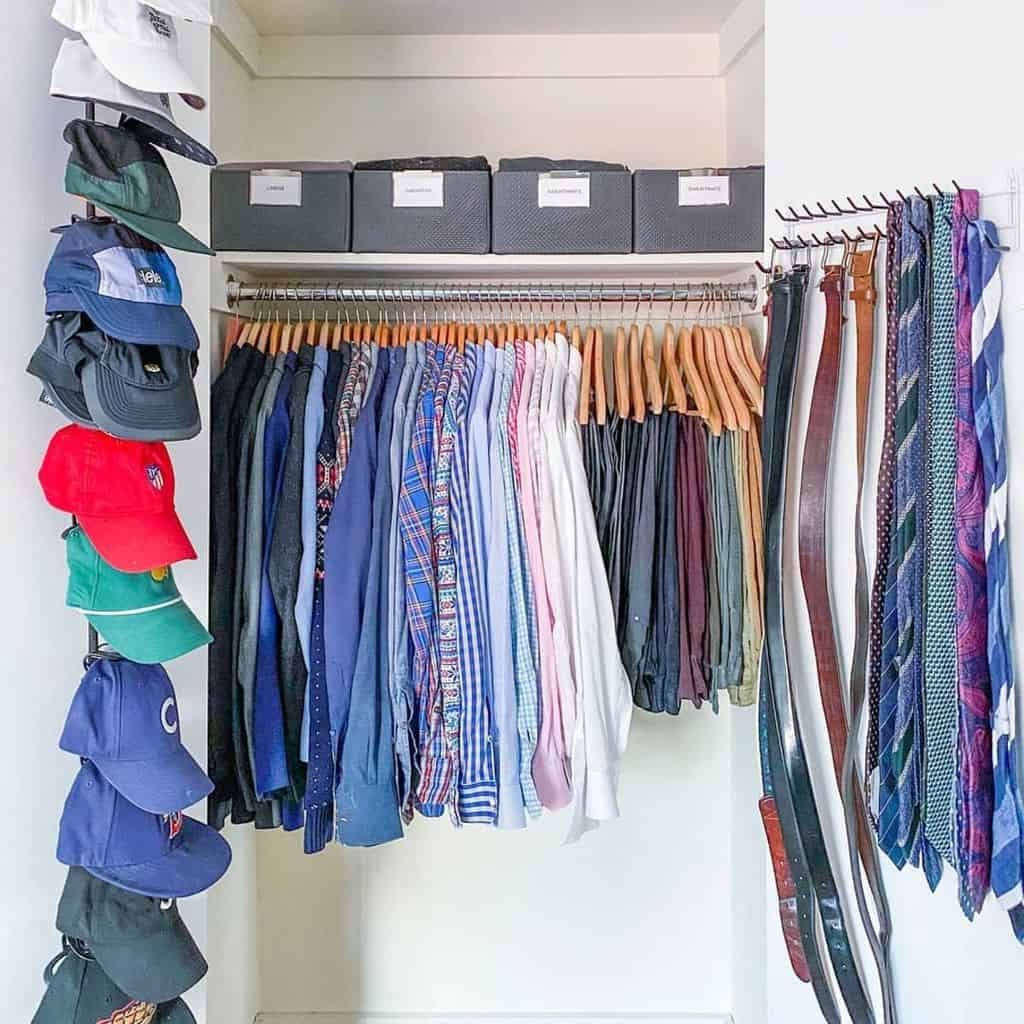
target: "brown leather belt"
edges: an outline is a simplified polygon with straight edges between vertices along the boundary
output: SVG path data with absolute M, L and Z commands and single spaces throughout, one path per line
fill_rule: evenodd
M 833 616 L 827 548 L 828 484 L 842 357 L 845 260 L 843 265 L 827 265 L 819 288 L 825 295 L 826 312 L 825 325 L 810 405 L 802 465 L 799 504 L 799 564 L 814 650 L 820 696 L 829 738 L 835 779 L 842 799 L 856 900 L 881 981 L 885 1021 L 895 1020 L 889 957 L 889 913 L 859 778 L 847 756 L 849 727 Z M 864 702 L 868 607 L 867 574 L 860 523 L 873 344 L 874 287 L 873 282 L 875 249 L 851 253 L 858 332 L 857 385 L 857 460 L 858 470 L 856 612 L 857 637 L 851 681 L 851 701 L 860 715 Z M 862 865 L 879 919 L 878 932 L 868 910 L 861 873 Z

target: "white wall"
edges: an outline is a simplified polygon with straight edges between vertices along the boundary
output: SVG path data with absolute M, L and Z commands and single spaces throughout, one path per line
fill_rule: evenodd
M 725 76 L 726 98 L 726 159 L 729 166 L 741 166 L 763 163 L 765 147 L 765 36 L 762 30 L 728 68 Z
M 865 0 L 849 18 L 814 0 L 767 0 L 767 207 L 884 190 L 889 195 L 935 181 L 949 188 L 951 179 L 989 191 L 1005 190 L 1009 167 L 1024 160 L 1024 134 L 1009 102 L 1018 92 L 1019 7 L 1005 0 L 981 0 L 968 10 L 951 0 L 894 4 L 880 0 Z M 961 917 L 950 871 L 935 895 L 930 894 L 920 872 L 885 870 L 894 923 L 894 966 L 901 1019 L 910 1023 L 955 1024 L 965 1021 L 995 1019 L 1016 1004 L 1022 954 L 1000 909 L 991 901 L 973 926 Z M 854 502 L 852 387 L 853 330 L 848 324 L 844 383 L 833 476 L 835 602 L 840 619 L 842 652 L 848 657 L 852 640 L 851 586 L 853 555 L 848 513 Z M 1006 372 L 1011 452 L 1011 510 L 1024 508 L 1024 472 L 1017 443 L 1024 425 L 1020 405 L 1011 399 L 1024 385 L 1024 350 L 1016 341 L 1024 330 L 1024 259 L 1019 250 L 1004 260 L 1004 325 L 1007 333 Z M 768 1024 L 809 1024 L 820 1020 L 811 991 L 791 976 L 780 935 L 773 891 L 768 889 Z M 812 660 L 794 554 L 790 563 L 790 655 L 796 678 L 811 678 Z M 814 294 L 793 424 L 802 432 L 821 331 L 821 304 Z M 810 745 L 822 782 L 816 789 L 837 837 L 838 816 L 824 738 L 819 731 Z M 870 479 L 874 479 L 879 440 L 881 373 L 876 373 L 872 414 L 875 431 Z M 1014 559 L 1016 608 L 1024 608 L 1024 553 L 1018 543 Z M 1005 200 L 983 202 L 983 215 L 1006 224 Z M 805 721 L 821 719 L 815 693 L 804 691 Z M 833 71 L 820 78 L 806 69 L 824 59 Z M 960 32 L 978 30 L 976 44 L 964 45 Z M 771 215 L 767 231 L 778 236 L 784 227 Z M 790 494 L 798 488 L 798 467 L 791 465 Z M 836 860 L 845 863 L 845 845 L 834 843 Z M 869 514 L 866 527 L 873 538 L 874 527 Z M 889 116 L 901 106 L 907 116 Z
M 255 79 L 252 97 L 250 159 L 364 159 L 426 154 L 486 155 L 495 161 L 502 156 L 542 155 L 623 161 L 632 167 L 715 166 L 725 161 L 725 90 L 723 80 L 713 77 L 669 79 L 623 78 L 552 79 L 511 77 L 480 79 Z
M 81 675 L 87 635 L 83 618 L 64 607 L 66 572 L 60 534 L 70 519 L 47 506 L 34 477 L 49 438 L 65 422 L 55 411 L 37 402 L 38 384 L 22 371 L 44 328 L 42 277 L 56 238 L 48 230 L 83 209 L 81 202 L 63 195 L 63 173 L 68 149 L 60 135 L 66 121 L 82 114 L 82 106 L 48 97 L 49 71 L 64 31 L 48 18 L 49 4 L 4 4 L 0 10 L 0 58 L 15 85 L 0 94 L 0 111 L 8 136 L 0 152 L 0 170 L 8 188 L 5 218 L 6 239 L 0 257 L 7 335 L 7 367 L 0 384 L 7 438 L 2 448 L 2 538 L 4 643 L 0 657 L 0 756 L 6 784 L 5 824 L 0 850 L 0 891 L 5 923 L 0 932 L 0 1000 L 7 1020 L 29 1020 L 42 993 L 42 968 L 60 947 L 53 920 L 66 869 L 55 861 L 57 826 L 64 799 L 78 765 L 56 747 L 70 698 Z M 173 448 L 178 484 L 178 509 L 201 558 L 175 572 L 179 587 L 200 615 L 206 608 L 207 455 L 205 437 Z M 182 734 L 200 759 L 205 745 L 205 654 L 195 653 L 169 667 L 179 696 Z M 171 157 L 190 229 L 206 234 L 206 172 Z M 189 310 L 204 338 L 209 295 L 208 272 L 203 258 L 176 257 Z M 208 32 L 189 26 L 182 31 L 183 58 L 201 84 L 208 76 Z M 200 945 L 205 945 L 205 899 L 185 900 L 184 911 Z M 201 140 L 207 133 L 207 115 L 183 112 L 182 119 Z M 188 996 L 199 1024 L 207 1020 L 202 988 Z M 204 367 L 196 383 L 205 417 L 208 373 Z

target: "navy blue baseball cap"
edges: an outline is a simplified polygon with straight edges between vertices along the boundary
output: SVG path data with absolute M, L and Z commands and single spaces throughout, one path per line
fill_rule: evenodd
M 140 809 L 159 814 L 168 814 L 188 808 L 211 793 L 213 784 L 182 743 L 175 692 L 168 674 L 160 664 L 141 664 L 125 659 L 97 659 L 87 670 L 73 698 L 60 741 L 60 749 L 90 760 L 117 790 Z
M 113 787 L 94 764 L 86 760 L 81 767 L 65 803 L 60 823 L 57 856 L 63 865 L 84 867 L 90 874 L 133 893 L 165 899 L 186 897 L 206 890 L 222 876 L 231 862 L 231 849 L 225 839 L 212 828 L 178 812 L 167 815 L 154 814 L 138 808 Z
M 163 248 L 123 224 L 104 220 L 81 220 L 59 230 L 61 236 L 45 273 L 46 310 L 47 314 L 74 311 L 85 312 L 101 330 L 120 340 L 136 344 L 169 345 L 194 351 L 200 345 L 194 326 L 182 305 L 182 290 L 174 264 Z

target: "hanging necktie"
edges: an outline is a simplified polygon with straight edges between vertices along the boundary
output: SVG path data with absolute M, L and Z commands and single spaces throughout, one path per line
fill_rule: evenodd
M 959 691 L 958 758 L 956 820 L 960 904 L 968 919 L 980 910 L 989 887 L 991 856 L 993 785 L 990 714 L 991 696 L 986 642 L 987 624 L 987 592 L 984 544 L 984 479 L 980 450 L 974 424 L 972 380 L 972 327 L 973 305 L 970 295 L 967 248 L 968 225 L 978 216 L 978 192 L 964 189 L 958 196 L 954 209 L 954 263 L 957 279 L 957 427 L 956 568 L 958 687 Z
M 1000 319 L 1001 286 L 997 229 L 990 221 L 978 221 L 967 226 L 969 276 L 972 308 L 973 405 L 976 432 L 982 455 L 985 483 L 985 546 L 987 573 L 988 620 L 987 643 L 992 699 L 993 800 L 991 885 L 1001 905 L 1008 912 L 1017 939 L 1024 942 L 1024 899 L 1022 895 L 1022 858 L 1024 854 L 1023 814 L 1016 776 L 1015 723 L 1016 712 L 1012 660 L 1012 623 L 1008 547 L 1006 533 L 1007 509 L 1006 410 L 1002 367 L 1003 337 Z

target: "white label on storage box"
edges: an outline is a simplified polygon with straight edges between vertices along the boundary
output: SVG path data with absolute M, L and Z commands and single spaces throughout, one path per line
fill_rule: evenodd
M 411 170 L 393 172 L 393 208 L 444 208 L 444 172 Z
M 267 169 L 265 170 L 251 170 L 250 175 L 250 205 L 289 206 L 302 206 L 302 172 L 295 170 Z
M 678 179 L 678 206 L 689 206 L 730 205 L 730 180 L 728 175 L 689 175 L 679 174 Z
M 590 208 L 590 174 L 585 172 L 550 172 L 538 174 L 538 207 Z

